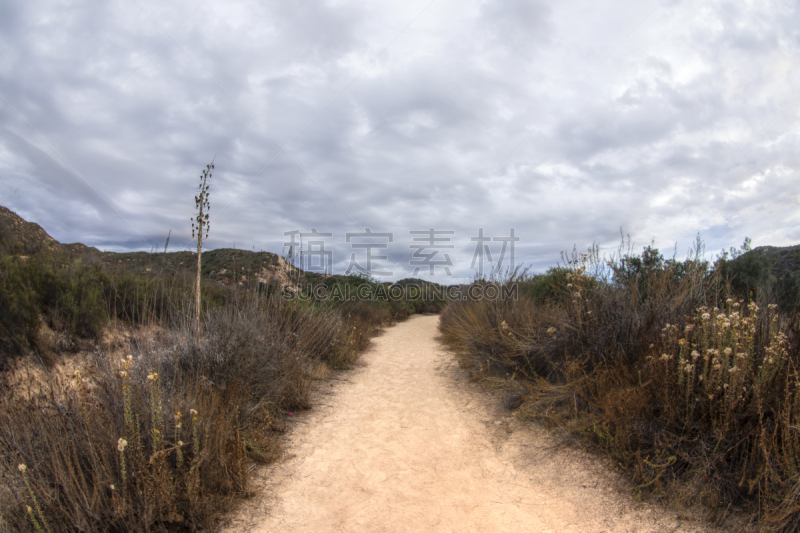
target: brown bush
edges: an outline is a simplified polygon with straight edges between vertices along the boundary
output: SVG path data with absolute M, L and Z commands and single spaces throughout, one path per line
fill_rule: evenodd
M 764 527 L 796 531 L 800 523 L 800 485 L 798 419 L 800 412 L 797 321 L 794 315 L 780 315 L 776 305 L 766 301 L 748 302 L 725 298 L 728 281 L 696 257 L 681 263 L 665 261 L 649 246 L 640 258 L 628 256 L 606 264 L 589 254 L 571 259 L 566 267 L 533 277 L 517 276 L 504 282 L 520 284 L 517 300 L 452 302 L 443 312 L 440 326 L 444 342 L 455 350 L 460 362 L 479 380 L 502 378 L 520 399 L 519 414 L 567 429 L 568 434 L 596 442 L 628 470 L 639 491 L 668 491 L 674 500 L 705 503 L 711 518 L 721 520 L 733 507 L 753 513 Z
M 156 341 L 137 337 L 130 344 L 130 357 L 119 360 L 97 350 L 84 375 L 64 376 L 42 370 L 42 381 L 22 387 L 14 373 L 5 374 L 0 407 L 0 477 L 5 488 L 0 493 L 0 523 L 15 531 L 121 531 L 192 530 L 213 528 L 220 515 L 234 499 L 248 493 L 248 468 L 251 461 L 268 461 L 278 456 L 279 448 L 272 426 L 283 410 L 308 407 L 313 370 L 323 361 L 351 362 L 385 316 L 354 306 L 347 317 L 341 311 L 282 301 L 278 293 L 268 296 L 241 292 L 230 297 L 228 306 L 207 310 L 202 341 L 196 344 L 189 311 L 174 314 Z

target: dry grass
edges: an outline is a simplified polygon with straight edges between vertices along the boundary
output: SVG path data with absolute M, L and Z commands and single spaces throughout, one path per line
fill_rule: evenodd
M 708 264 L 693 258 L 682 263 L 664 261 L 649 247 L 640 258 L 628 256 L 605 263 L 588 254 L 542 276 L 515 276 L 505 282 L 519 284 L 521 296 L 517 301 L 472 301 L 452 303 L 442 314 L 441 328 L 443 339 L 478 380 L 502 380 L 510 390 L 503 401 L 523 416 L 565 429 L 567 435 L 595 442 L 627 470 L 639 493 L 658 493 L 679 504 L 701 504 L 712 520 L 722 521 L 733 509 L 752 514 L 761 529 L 793 531 L 800 527 L 800 434 L 797 430 L 800 413 L 800 375 L 798 371 L 798 323 L 795 314 L 780 313 L 776 305 L 768 301 L 749 301 L 727 297 L 729 285 Z
M 133 337 L 129 343 L 130 357 L 121 358 L 97 349 L 82 374 L 65 375 L 42 368 L 31 386 L 20 386 L 20 375 L 5 374 L 0 409 L 0 525 L 10 531 L 184 531 L 214 528 L 220 515 L 237 499 L 249 494 L 248 473 L 252 463 L 273 461 L 281 451 L 276 438 L 282 411 L 309 407 L 309 393 L 314 377 L 324 373 L 321 364 L 343 366 L 353 361 L 384 317 L 379 313 L 371 320 L 369 309 L 352 310 L 349 316 L 336 309 L 322 309 L 281 300 L 279 293 L 268 296 L 240 291 L 226 306 L 209 309 L 205 317 L 204 336 L 198 345 L 191 328 L 192 312 L 177 312 L 164 324 L 158 337 Z

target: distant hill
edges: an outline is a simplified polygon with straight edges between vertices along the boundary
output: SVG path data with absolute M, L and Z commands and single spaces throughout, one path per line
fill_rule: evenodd
M 130 252 L 126 253 L 104 252 L 80 243 L 62 244 L 50 236 L 40 225 L 26 221 L 11 210 L 0 205 L 0 255 L 31 256 L 42 254 L 63 257 L 71 261 L 80 260 L 84 263 L 91 264 L 101 263 L 108 270 L 120 270 L 143 275 L 173 275 L 193 277 L 196 271 L 196 253 L 188 251 L 170 252 Z M 269 252 L 222 248 L 202 252 L 202 275 L 225 284 L 248 280 L 249 275 L 263 281 L 278 277 L 282 286 L 290 283 L 290 279 L 299 284 L 315 283 L 330 277 L 346 279 L 347 276 L 335 275 L 331 276 L 304 271 L 289 264 L 282 256 Z M 412 283 L 419 287 L 434 286 L 438 284 L 418 279 L 406 279 L 396 283 L 403 286 Z
M 748 252 L 739 257 L 736 261 L 744 261 L 746 256 L 754 256 L 758 257 L 768 272 L 776 277 L 782 277 L 788 275 L 795 275 L 800 273 L 800 245 L 796 245 L 785 247 L 762 246 Z
M 800 244 L 786 247 L 762 246 L 746 252 L 735 259 L 725 261 L 725 267 L 741 277 L 753 278 L 751 282 L 770 276 L 779 279 L 790 277 L 796 277 L 800 272 Z
M 791 309 L 796 305 L 800 304 L 800 245 L 784 247 L 762 246 L 747 252 L 732 260 L 724 261 L 720 266 L 723 270 L 723 274 L 732 278 L 731 287 L 738 296 L 744 297 L 766 291 L 772 292 L 771 297 L 785 309 Z
M 61 256 L 70 261 L 78 260 L 90 264 L 102 263 L 107 270 L 123 269 L 136 274 L 160 274 L 193 276 L 196 270 L 196 253 L 187 251 L 161 253 L 133 252 L 126 253 L 104 252 L 80 243 L 62 244 L 49 235 L 39 224 L 28 222 L 6 207 L 0 206 L 0 255 L 30 256 L 41 255 Z M 202 271 L 203 275 L 221 282 L 246 281 L 248 274 L 266 279 L 282 269 L 287 272 L 298 272 L 295 268 L 287 264 L 283 258 L 273 253 L 223 248 L 203 252 Z
M 39 253 L 67 253 L 78 250 L 72 245 L 63 245 L 48 235 L 42 227 L 35 223 L 27 222 L 12 211 L 0 205 L 0 249 L 4 255 L 10 254 L 19 255 L 31 255 Z

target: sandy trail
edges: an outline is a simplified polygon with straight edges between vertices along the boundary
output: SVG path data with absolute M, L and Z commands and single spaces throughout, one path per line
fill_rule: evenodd
M 583 452 L 553 449 L 545 430 L 521 426 L 489 402 L 489 397 L 467 381 L 450 354 L 436 342 L 438 316 L 415 316 L 375 338 L 369 351 L 362 356 L 363 366 L 342 375 L 344 381 L 330 381 L 309 412 L 293 417 L 289 448 L 294 455 L 260 472 L 253 486 L 266 485 L 266 490 L 235 515 L 228 531 L 323 532 L 623 532 L 702 531 L 696 523 L 682 521 L 660 509 L 635 502 L 614 488 L 617 478 Z

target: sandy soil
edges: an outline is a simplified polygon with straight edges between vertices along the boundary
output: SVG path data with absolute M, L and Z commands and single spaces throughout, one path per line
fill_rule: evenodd
M 466 378 L 450 354 L 437 341 L 437 316 L 416 316 L 375 338 L 360 367 L 336 376 L 342 379 L 324 382 L 313 410 L 292 417 L 288 458 L 259 472 L 252 483 L 265 489 L 240 509 L 230 522 L 229 532 L 513 532 L 672 532 L 705 531 L 698 523 L 681 519 L 660 508 L 636 502 L 618 487 L 623 483 L 597 460 L 576 450 L 556 448 L 544 429 L 522 426 Z

